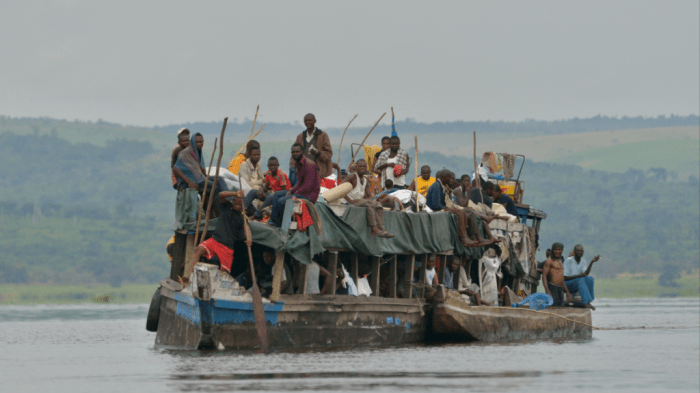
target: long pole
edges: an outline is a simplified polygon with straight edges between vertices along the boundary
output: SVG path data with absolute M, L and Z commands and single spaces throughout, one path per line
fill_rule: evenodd
M 338 158 L 337 163 L 339 167 L 340 162 L 340 158 L 342 150 L 342 146 L 345 134 L 348 129 L 350 125 L 358 115 L 357 113 L 350 121 L 346 127 L 342 135 L 339 147 L 338 154 Z
M 259 104 L 256 109 L 256 111 L 254 119 L 251 130 L 250 134 L 249 139 L 252 139 L 252 136 L 255 129 L 255 126 L 258 114 L 259 108 Z
M 205 169 L 205 183 L 203 192 L 202 197 L 202 203 L 200 206 L 197 223 L 196 232 L 194 239 L 194 247 L 196 247 L 199 242 L 198 239 L 199 233 L 199 229 L 201 221 L 204 205 L 204 201 L 206 198 L 206 194 L 208 182 L 208 172 L 213 162 L 214 155 L 217 149 L 217 140 L 215 137 L 214 145 L 214 149 L 213 149 L 209 164 L 209 167 Z
M 418 178 L 418 153 L 417 138 L 417 134 L 414 134 L 415 150 L 415 170 L 414 168 L 415 176 L 416 181 Z M 420 212 L 420 208 L 418 198 L 418 188 L 416 185 L 415 196 L 416 208 L 416 212 Z M 393 107 L 392 110 L 393 112 Z
M 220 149 L 218 158 L 214 181 L 212 185 L 212 192 L 209 199 L 205 219 L 205 226 L 202 234 L 202 238 L 205 238 L 208 231 L 208 227 L 209 223 L 210 213 L 213 201 L 215 195 L 214 191 L 217 187 L 219 176 L 219 170 L 223 154 L 224 136 L 228 118 L 226 117 L 224 120 L 220 137 L 219 142 Z
M 474 130 L 473 135 L 473 142 L 474 148 L 473 152 L 474 156 L 474 176 L 476 180 L 476 185 L 478 189 L 479 187 L 482 202 L 484 201 L 483 194 L 483 190 L 482 192 L 480 184 L 481 180 L 480 175 L 478 171 L 476 153 L 477 155 L 476 142 L 476 133 Z
M 251 293 L 253 305 L 254 317 L 258 336 L 262 351 L 267 353 L 268 349 L 268 339 L 266 329 L 266 325 L 265 314 L 260 291 L 257 284 L 253 260 L 251 246 L 247 245 L 252 242 L 252 234 L 249 227 L 248 219 L 244 214 L 244 226 L 246 238 L 252 282 Z
M 262 130 L 266 124 L 265 122 L 255 133 L 251 136 L 241 148 L 239 148 L 233 156 L 235 157 L 245 148 L 246 148 L 248 142 L 256 137 Z
M 377 121 L 374 126 L 373 126 L 365 137 L 360 144 L 360 145 L 357 150 L 354 154 L 351 160 L 351 165 L 354 161 L 355 163 L 355 158 L 359 152 L 362 147 L 363 149 L 364 143 L 369 136 L 376 127 L 378 124 L 386 114 L 386 111 Z

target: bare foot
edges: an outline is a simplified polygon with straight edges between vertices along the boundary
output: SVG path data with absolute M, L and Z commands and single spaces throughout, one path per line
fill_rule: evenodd
M 474 241 L 467 237 L 462 237 L 464 238 L 460 238 L 464 247 L 474 247 L 478 246 L 478 242 Z
M 589 303 L 590 304 L 586 304 L 585 307 L 588 308 L 592 310 L 596 310 L 596 309 L 593 305 Z
M 370 234 L 375 236 L 379 234 L 380 233 L 382 232 L 380 231 L 375 227 L 371 227 L 371 232 Z

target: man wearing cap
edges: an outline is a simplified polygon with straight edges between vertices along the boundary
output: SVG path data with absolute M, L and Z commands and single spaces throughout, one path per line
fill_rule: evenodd
M 248 265 L 244 262 L 234 264 L 234 251 L 242 255 L 247 255 L 247 247 L 252 246 L 252 241 L 246 240 L 244 217 L 242 213 L 243 207 L 243 191 L 221 191 L 219 197 L 221 212 L 216 227 L 211 237 L 198 245 L 194 251 L 194 263 L 198 263 L 201 255 L 207 259 L 208 263 L 220 265 L 221 269 L 236 277 L 245 271 Z M 233 197 L 233 202 L 228 201 L 228 197 Z
M 401 188 L 405 188 L 406 185 L 405 176 L 408 172 L 409 158 L 408 154 L 400 148 L 400 139 L 397 135 L 390 138 L 390 148 L 382 152 L 377 160 L 375 167 L 376 171 L 381 173 L 381 177 L 383 181 L 392 180 L 394 186 Z
M 542 278 L 545 291 L 548 294 L 552 297 L 554 301 L 553 306 L 558 307 L 564 306 L 563 293 L 566 292 L 566 301 L 571 303 L 571 295 L 565 283 L 564 274 L 564 268 L 562 263 L 563 259 L 562 254 L 564 247 L 562 243 L 557 242 L 552 245 L 550 257 L 545 262 L 543 266 Z
M 318 166 L 319 177 L 324 178 L 331 175 L 333 171 L 331 158 L 332 159 L 333 152 L 328 134 L 316 127 L 316 120 L 314 115 L 310 113 L 304 116 L 304 124 L 307 129 L 299 134 L 294 143 L 301 145 L 304 156 Z M 292 157 L 290 160 L 290 179 L 295 186 L 299 174 L 295 172 L 297 163 Z
M 591 260 L 590 264 L 583 258 L 584 250 L 582 245 L 578 244 L 573 249 L 574 256 L 566 259 L 563 263 L 565 284 L 568 290 L 572 292 L 579 292 L 581 296 L 581 300 L 585 307 L 595 310 L 591 303 L 594 299 L 594 278 L 589 276 L 593 263 L 597 262 L 601 256 L 597 255 Z

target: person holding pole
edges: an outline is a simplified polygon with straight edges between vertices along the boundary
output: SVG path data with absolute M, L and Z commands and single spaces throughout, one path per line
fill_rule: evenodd
M 235 250 L 246 255 L 246 247 L 252 246 L 252 241 L 247 240 L 244 228 L 245 224 L 243 213 L 243 191 L 223 191 L 218 194 L 221 208 L 221 211 L 218 222 L 211 238 L 204 241 L 197 246 L 194 251 L 194 264 L 198 262 L 202 255 L 208 260 L 208 263 L 220 265 L 221 269 L 236 277 L 247 269 L 247 262 L 242 258 L 240 263 L 234 264 L 233 256 Z M 228 197 L 233 197 L 233 202 L 228 201 Z

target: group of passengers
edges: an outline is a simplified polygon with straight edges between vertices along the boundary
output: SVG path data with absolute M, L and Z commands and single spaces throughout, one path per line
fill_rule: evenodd
M 228 171 L 244 180 L 251 189 L 248 193 L 227 191 L 222 181 L 207 189 L 219 195 L 214 199 L 219 222 L 211 237 L 196 247 L 194 258 L 196 262 L 202 257 L 228 271 L 244 285 L 250 284 L 250 271 L 247 264 L 232 265 L 233 254 L 246 255 L 251 242 L 245 238 L 244 221 L 248 218 L 281 227 L 286 201 L 291 198 L 316 203 L 323 187 L 330 188 L 349 182 L 351 190 L 343 199 L 349 204 L 366 209 L 367 224 L 371 235 L 386 238 L 394 237 L 384 227 L 384 208 L 392 210 L 418 209 L 416 192 L 422 196 L 428 211 L 444 211 L 457 216 L 460 241 L 464 247 L 490 246 L 501 241 L 494 237 L 488 225 L 494 219 L 506 220 L 518 214 L 514 201 L 479 171 L 479 176 L 465 174 L 457 181 L 453 172 L 447 169 L 439 170 L 433 178 L 430 166 L 421 166 L 420 175 L 407 184 L 406 178 L 410 165 L 410 157 L 401 147 L 400 138 L 394 133 L 381 139 L 381 148 L 368 161 L 361 159 L 351 163 L 347 170 L 342 170 L 332 162 L 333 151 L 328 134 L 315 126 L 317 120 L 312 113 L 303 117 L 306 129 L 299 134 L 291 148 L 289 176 L 282 170 L 276 156 L 267 160 L 267 171 L 263 171 L 261 163 L 261 146 L 255 139 L 245 145 L 245 151 L 233 157 L 227 167 Z M 569 290 L 581 293 L 584 304 L 589 304 L 593 297 L 593 279 L 588 274 L 596 256 L 589 265 L 581 261 L 583 247 L 575 246 L 572 257 L 563 262 L 559 260 L 563 248 L 552 248 L 552 256 L 544 264 L 545 289 L 560 304 L 564 291 L 570 299 Z M 187 128 L 178 131 L 178 145 L 172 150 L 171 161 L 173 187 L 180 191 L 188 189 L 203 193 L 207 174 L 202 154 L 204 139 L 198 132 L 192 136 Z M 470 286 L 467 274 L 456 259 L 446 262 L 444 282 L 447 287 L 471 297 L 475 304 L 486 304 Z M 326 293 L 331 274 L 317 260 L 308 267 L 306 293 Z M 270 249 L 260 253 L 255 269 L 260 282 L 271 285 L 271 268 L 275 257 Z M 300 287 L 300 279 L 292 279 L 290 267 L 285 263 L 281 290 L 293 293 Z M 438 282 L 433 267 L 426 270 L 426 286 L 432 286 Z M 337 268 L 339 284 L 349 283 L 345 268 Z M 508 215 L 499 215 L 493 211 L 494 203 L 502 205 Z M 402 200 L 395 195 L 403 191 L 412 193 L 411 198 Z M 348 290 L 347 285 L 338 285 L 339 291 Z M 452 289 L 452 283 L 457 281 L 460 287 Z M 333 169 L 337 170 L 337 177 L 333 178 Z M 464 279 L 453 280 L 455 274 Z

